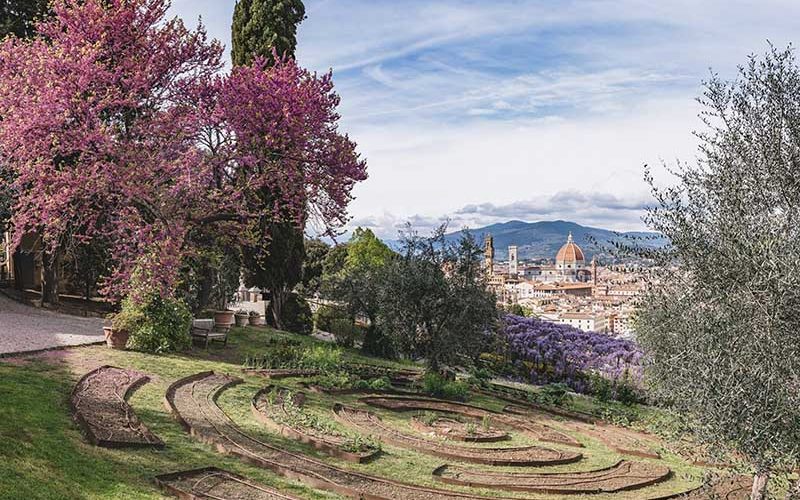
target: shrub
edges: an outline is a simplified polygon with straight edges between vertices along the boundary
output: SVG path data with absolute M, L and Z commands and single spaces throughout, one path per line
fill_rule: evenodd
M 344 347 L 354 347 L 358 341 L 363 341 L 365 336 L 363 327 L 352 323 L 349 319 L 335 319 L 332 321 L 330 333 L 332 333 L 335 339 L 336 343 Z
M 469 393 L 469 388 L 468 384 L 462 381 L 451 381 L 446 379 L 437 373 L 429 372 L 423 376 L 422 383 L 422 389 L 424 393 L 434 397 L 446 399 L 461 400 L 466 400 Z
M 306 300 L 294 293 L 288 296 L 282 312 L 284 327 L 291 332 L 306 335 L 311 334 L 313 330 L 313 325 L 311 309 Z
M 124 299 L 121 312 L 112 319 L 112 328 L 129 332 L 128 349 L 154 353 L 163 353 L 187 348 L 191 342 L 189 334 L 192 317 L 188 307 L 182 300 L 171 298 L 163 298 L 156 294 L 151 294 L 136 302 L 132 298 Z
M 548 384 L 542 387 L 539 392 L 535 394 L 535 401 L 543 404 L 559 406 L 564 404 L 569 398 L 570 387 L 562 383 L 555 383 L 551 384 Z
M 333 348 L 327 346 L 317 345 L 304 349 L 301 353 L 299 361 L 299 367 L 309 369 L 316 369 L 328 373 L 337 371 L 342 365 L 342 353 L 341 349 Z
M 375 390 L 386 390 L 391 388 L 391 383 L 388 377 L 384 377 L 376 378 L 369 382 L 369 388 Z
M 343 309 L 327 305 L 321 305 L 313 315 L 314 327 L 320 330 L 332 333 L 332 325 L 333 321 L 342 319 L 349 320 L 349 318 Z
M 508 375 L 528 377 L 531 383 L 540 384 L 563 382 L 578 392 L 593 392 L 598 389 L 603 397 L 609 391 L 602 381 L 594 380 L 595 375 L 609 379 L 611 386 L 626 373 L 631 386 L 635 386 L 641 378 L 641 350 L 634 342 L 598 332 L 586 332 L 567 325 L 557 324 L 535 319 L 505 315 L 499 335 L 505 339 L 506 351 L 513 361 L 511 372 L 500 372 Z M 611 390 L 610 398 L 614 397 L 615 391 Z
M 334 373 L 329 373 L 316 377 L 315 381 L 317 385 L 325 389 L 345 389 L 354 386 L 358 382 L 354 382 L 348 374 L 343 372 L 336 372 Z

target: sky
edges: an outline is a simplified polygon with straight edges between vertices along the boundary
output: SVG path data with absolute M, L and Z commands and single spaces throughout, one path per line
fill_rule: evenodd
M 652 199 L 643 178 L 643 165 L 650 165 L 660 186 L 673 182 L 665 167 L 696 158 L 697 143 L 692 132 L 702 128 L 695 99 L 702 91 L 701 82 L 714 72 L 731 79 L 750 54 L 765 52 L 769 41 L 781 48 L 797 40 L 800 3 L 795 0 L 661 0 L 585 0 L 306 0 L 307 18 L 299 28 L 297 58 L 301 65 L 319 72 L 333 71 L 335 85 L 341 96 L 341 128 L 355 140 L 368 165 L 369 179 L 355 187 L 350 226 L 369 227 L 382 237 L 392 238 L 407 221 L 423 232 L 448 220 L 453 230 L 508 221 L 568 220 L 592 226 L 618 230 L 643 230 L 642 212 Z M 230 47 L 230 23 L 234 0 L 173 0 L 172 12 L 194 26 L 200 16 L 210 35 Z

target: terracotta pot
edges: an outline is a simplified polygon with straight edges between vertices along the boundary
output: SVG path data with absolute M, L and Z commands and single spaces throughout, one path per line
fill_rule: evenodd
M 234 324 L 234 311 L 215 311 L 214 316 L 214 321 L 216 326 L 228 328 Z
M 249 323 L 249 314 L 236 314 L 235 317 L 235 322 L 237 327 L 243 327 L 248 325 Z
M 106 342 L 108 346 L 113 349 L 124 350 L 126 346 L 129 336 L 129 331 L 114 330 L 111 326 L 104 326 L 103 329 Z
M 265 325 L 265 320 L 263 316 L 261 315 L 252 315 L 249 317 L 249 321 L 250 325 L 255 326 L 261 326 Z

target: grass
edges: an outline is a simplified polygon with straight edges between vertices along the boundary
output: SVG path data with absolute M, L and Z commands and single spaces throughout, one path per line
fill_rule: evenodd
M 254 375 L 242 375 L 240 368 L 246 357 L 263 356 L 267 338 L 296 338 L 305 346 L 317 345 L 316 339 L 266 329 L 246 328 L 233 330 L 227 348 L 195 349 L 186 353 L 160 356 L 124 351 L 113 351 L 103 346 L 77 348 L 28 358 L 0 360 L 0 499 L 144 499 L 163 498 L 152 481 L 155 475 L 196 467 L 213 465 L 246 475 L 253 479 L 305 498 L 335 498 L 333 494 L 313 490 L 264 470 L 249 466 L 235 459 L 217 454 L 212 447 L 198 443 L 184 432 L 162 405 L 167 386 L 177 379 L 202 371 L 211 370 L 243 376 L 245 382 L 222 393 L 218 403 L 241 427 L 265 441 L 307 454 L 342 467 L 434 487 L 444 487 L 430 476 L 432 469 L 442 464 L 443 460 L 406 449 L 384 445 L 382 457 L 367 464 L 349 464 L 326 456 L 304 445 L 269 432 L 250 415 L 250 397 L 269 382 Z M 88 445 L 70 418 L 67 400 L 73 385 L 84 372 L 104 364 L 136 369 L 151 374 L 153 380 L 137 391 L 130 401 L 142 421 L 167 443 L 163 450 L 108 450 Z M 598 500 L 638 498 L 682 490 L 698 484 L 704 469 L 688 465 L 677 456 L 667 453 L 661 462 L 675 470 L 675 477 L 666 483 L 637 492 L 592 496 Z M 590 438 L 578 437 L 586 445 L 584 462 L 545 469 L 549 471 L 570 471 L 609 465 L 622 458 Z M 338 430 L 348 432 L 330 414 L 334 402 L 354 404 L 359 397 L 354 395 L 332 396 L 308 393 L 306 408 Z M 409 433 L 417 432 L 408 424 L 413 413 L 401 414 L 374 409 L 382 418 Z M 409 365 L 364 357 L 354 350 L 343 350 L 343 361 L 398 367 Z M 505 403 L 485 396 L 475 396 L 469 402 L 500 410 Z M 515 446 L 535 443 L 523 436 L 513 434 L 513 440 L 502 445 Z M 287 379 L 278 383 L 296 389 L 300 380 Z M 547 499 L 566 498 L 550 495 L 523 495 L 527 498 Z M 516 494 L 504 492 L 500 496 L 510 497 Z M 499 493 L 481 491 L 488 495 Z

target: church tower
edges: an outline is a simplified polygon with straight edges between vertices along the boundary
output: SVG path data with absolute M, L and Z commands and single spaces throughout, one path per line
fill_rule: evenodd
M 494 248 L 493 243 L 493 238 L 491 234 L 487 234 L 485 238 L 484 244 L 484 248 L 485 264 L 487 275 L 491 277 L 493 273 Z
M 508 247 L 508 274 L 513 277 L 516 277 L 518 274 L 518 263 L 517 246 L 513 245 Z
M 592 276 L 594 288 L 595 287 L 597 286 L 597 265 L 596 258 L 594 255 L 591 262 Z

